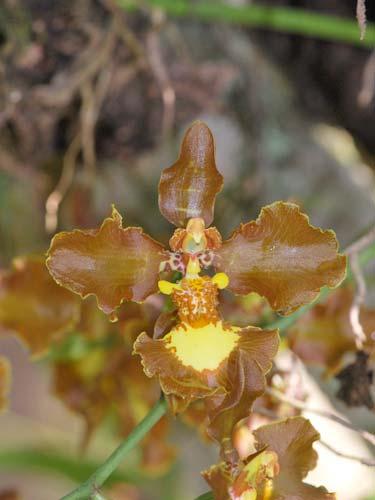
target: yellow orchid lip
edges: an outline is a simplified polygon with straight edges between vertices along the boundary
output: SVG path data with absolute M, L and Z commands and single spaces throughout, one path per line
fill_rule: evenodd
M 198 371 L 209 370 L 216 370 L 223 361 L 227 358 L 238 343 L 239 337 L 237 333 L 240 329 L 239 327 L 225 327 L 222 322 L 219 321 L 215 323 L 209 323 L 202 327 L 194 328 L 186 323 L 181 323 L 170 332 L 165 338 L 167 348 L 172 350 L 175 355 L 183 365 L 189 366 Z

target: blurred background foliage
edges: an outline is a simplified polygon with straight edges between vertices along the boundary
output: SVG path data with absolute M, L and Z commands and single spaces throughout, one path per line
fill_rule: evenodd
M 367 1 L 367 34 L 361 43 L 354 0 L 257 0 L 255 8 L 250 0 L 229 0 L 223 5 L 216 2 L 81 0 L 2 0 L 0 7 L 0 266 L 6 269 L 15 256 L 45 253 L 53 232 L 66 229 L 97 227 L 115 202 L 127 225 L 141 225 L 157 239 L 166 243 L 172 229 L 157 211 L 157 185 L 161 170 L 175 160 L 183 132 L 193 119 L 205 119 L 216 139 L 218 167 L 225 179 L 225 187 L 216 204 L 215 223 L 226 237 L 232 227 L 255 217 L 263 205 L 281 198 L 299 203 L 310 216 L 314 224 L 335 229 L 343 248 L 374 223 L 375 107 L 375 6 Z M 51 500 L 68 491 L 72 480 L 83 480 L 115 442 L 108 431 L 114 423 L 107 421 L 83 458 L 65 460 L 64 453 L 70 451 L 75 457 L 83 421 L 69 412 L 50 393 L 51 374 L 47 362 L 31 364 L 26 353 L 14 339 L 1 338 L 0 351 L 12 361 L 14 375 L 9 414 L 0 417 L 0 490 L 16 490 L 26 500 Z M 172 439 L 184 452 L 168 475 L 148 483 L 143 494 L 128 488 L 112 493 L 115 499 L 190 499 L 207 489 L 197 473 L 214 460 L 214 451 L 191 437 L 186 427 L 175 425 Z M 361 500 L 375 488 L 369 469 L 358 473 L 368 490 L 352 490 L 346 498 Z M 374 266 L 368 265 L 368 306 L 375 306 Z M 352 416 L 374 432 L 375 422 L 366 413 L 352 411 Z M 55 461 L 65 472 L 65 478 L 45 471 Z M 49 449 L 48 459 L 41 453 L 19 452 L 20 448 Z M 120 471 L 116 479 L 125 481 L 138 475 Z M 325 393 L 332 394 L 330 387 L 324 387 Z

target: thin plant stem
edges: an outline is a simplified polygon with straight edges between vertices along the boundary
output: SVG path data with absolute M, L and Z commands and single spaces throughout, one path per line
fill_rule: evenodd
M 145 0 L 141 3 L 134 0 L 117 0 L 118 5 L 127 10 L 133 10 L 141 5 L 162 9 L 169 15 L 174 17 L 191 18 L 207 22 L 221 22 L 243 26 L 267 29 L 289 33 L 315 37 L 320 39 L 347 43 L 365 47 L 375 47 L 375 27 L 373 23 L 368 23 L 366 29 L 366 36 L 361 40 L 359 26 L 354 19 L 346 18 L 314 12 L 299 8 L 282 7 L 259 5 L 249 5 L 235 6 L 228 3 L 216 1 L 207 1 L 191 2 L 187 0 Z
M 370 443 L 371 445 L 375 446 L 375 435 L 367 431 L 357 427 L 344 417 L 338 415 L 329 411 L 311 408 L 302 401 L 288 396 L 284 394 L 280 391 L 272 388 L 271 387 L 267 387 L 265 392 L 276 398 L 278 400 L 288 404 L 293 407 L 301 410 L 305 412 L 311 413 L 316 415 L 327 419 L 337 423 L 357 433 L 364 439 Z
M 49 471 L 60 474 L 78 483 L 82 482 L 96 470 L 101 465 L 97 462 L 93 462 L 86 460 L 60 454 L 51 450 L 29 449 L 19 449 L 17 450 L 9 449 L 0 451 L 0 467 L 2 471 L 24 470 L 28 471 L 32 470 Z M 113 475 L 113 480 L 119 482 L 140 482 L 144 477 L 137 477 L 136 471 L 132 471 L 120 472 Z
M 214 498 L 212 492 L 207 492 L 203 494 L 196 498 L 196 500 L 214 500 Z
M 97 491 L 98 492 L 95 492 L 91 495 L 90 500 L 107 500 L 101 493 Z
M 65 496 L 60 500 L 86 500 L 96 494 L 100 488 L 122 462 L 129 451 L 135 447 L 149 431 L 160 419 L 166 413 L 167 407 L 165 399 L 161 398 L 145 417 L 120 445 L 114 451 L 102 465 L 82 484 L 77 488 Z
M 357 462 L 365 466 L 371 467 L 375 467 L 375 460 L 370 459 L 356 456 L 339 451 L 328 443 L 320 439 L 319 443 L 334 454 L 340 457 Z

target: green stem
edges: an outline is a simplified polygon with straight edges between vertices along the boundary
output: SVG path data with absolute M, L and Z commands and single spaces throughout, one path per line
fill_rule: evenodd
M 83 481 L 94 472 L 101 465 L 95 462 L 63 455 L 50 450 L 26 449 L 20 449 L 16 450 L 2 450 L 0 453 L 0 467 L 1 471 L 25 470 L 48 471 L 60 474 L 78 483 Z M 140 482 L 144 477 L 133 471 L 124 472 L 117 472 L 111 478 L 112 482 Z
M 108 458 L 89 478 L 89 479 L 72 492 L 62 498 L 61 500 L 87 500 L 100 488 L 116 469 L 124 459 L 128 452 L 136 445 L 137 445 L 148 432 L 160 419 L 166 412 L 167 406 L 165 400 L 161 398 L 158 403 L 154 406 L 146 416 L 121 444 L 115 450 Z
M 196 498 L 196 500 L 214 500 L 214 498 L 212 492 L 207 492 L 203 494 Z
M 216 1 L 203 1 L 191 2 L 187 0 L 144 0 L 143 3 L 151 7 L 157 7 L 162 9 L 168 14 L 174 17 L 193 18 L 203 21 L 212 22 L 216 21 L 244 26 L 270 29 L 283 32 L 314 37 L 325 40 L 339 41 L 365 47 L 375 47 L 375 27 L 373 23 L 368 22 L 365 39 L 360 41 L 359 28 L 355 20 L 309 11 L 301 8 L 277 7 L 273 6 L 253 5 L 236 6 Z M 139 6 L 139 1 L 131 0 L 117 0 L 118 4 L 125 9 L 132 10 Z
M 106 500 L 106 498 L 99 492 L 95 492 L 92 496 L 91 494 L 90 500 Z

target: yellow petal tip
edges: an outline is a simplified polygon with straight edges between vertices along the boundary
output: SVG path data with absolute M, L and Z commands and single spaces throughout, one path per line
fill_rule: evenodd
M 165 294 L 166 295 L 171 295 L 174 289 L 179 288 L 179 285 L 175 283 L 170 282 L 165 280 L 160 280 L 158 283 L 158 287 L 161 293 Z
M 219 289 L 223 289 L 227 287 L 229 283 L 229 278 L 227 274 L 222 272 L 214 275 L 212 279 L 212 282 L 216 284 Z

